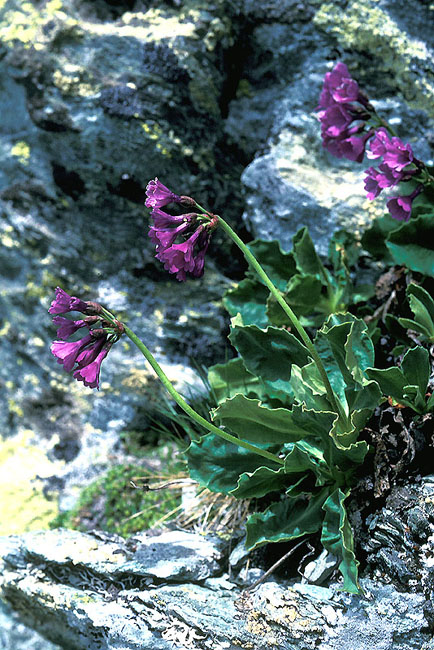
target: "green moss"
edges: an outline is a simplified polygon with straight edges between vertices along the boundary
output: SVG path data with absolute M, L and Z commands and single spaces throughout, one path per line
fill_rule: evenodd
M 407 101 L 414 103 L 417 107 L 431 110 L 434 97 L 434 85 L 425 77 L 420 75 L 417 70 L 413 71 L 414 67 L 425 68 L 424 63 L 429 54 L 425 45 L 420 41 L 412 39 L 402 31 L 394 21 L 374 1 L 356 0 L 350 2 L 345 10 L 332 3 L 323 3 L 314 18 L 315 24 L 336 37 L 341 47 L 375 57 L 376 66 L 383 74 L 384 85 L 394 89 L 399 88 Z
M 155 477 L 155 473 L 133 464 L 117 465 L 113 467 L 83 490 L 76 506 L 69 512 L 60 514 L 51 522 L 50 527 L 66 527 L 83 531 L 93 528 L 98 528 L 121 535 L 125 537 L 154 526 L 163 516 L 179 506 L 181 501 L 181 490 L 164 489 L 156 491 L 145 491 L 139 487 L 148 479 L 153 485 L 162 483 L 173 478 L 181 469 L 185 469 L 185 463 L 173 458 L 173 449 L 166 448 L 166 452 L 159 450 L 160 455 L 164 453 L 166 466 L 164 470 L 164 477 Z M 132 487 L 131 480 L 140 488 Z

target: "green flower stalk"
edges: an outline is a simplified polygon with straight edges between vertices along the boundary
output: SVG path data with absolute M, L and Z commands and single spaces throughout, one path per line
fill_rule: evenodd
M 342 406 L 335 396 L 324 366 L 314 345 L 297 317 L 249 249 L 225 220 L 207 210 L 190 197 L 177 195 L 170 190 L 157 179 L 148 182 L 146 206 L 152 208 L 153 225 L 150 229 L 149 235 L 156 245 L 156 258 L 163 262 L 166 270 L 175 274 L 179 281 L 187 280 L 187 273 L 194 277 L 199 277 L 203 274 L 205 254 L 213 231 L 220 225 L 236 245 L 240 248 L 246 259 L 284 311 L 292 325 L 309 351 L 317 367 L 325 387 L 327 397 L 333 411 L 338 415 L 343 427 L 348 427 L 348 418 Z M 185 223 L 181 222 L 183 217 L 173 217 L 160 209 L 172 202 L 190 207 L 195 207 L 198 212 L 184 215 Z M 181 243 L 175 243 L 178 236 L 186 237 L 187 233 L 189 237 Z
M 175 401 L 184 411 L 189 416 L 202 427 L 224 439 L 234 444 L 242 447 L 279 465 L 284 465 L 284 460 L 269 452 L 236 437 L 220 429 L 198 414 L 182 397 L 176 390 L 150 351 L 131 329 L 124 325 L 124 332 L 137 347 L 149 363 L 164 386 Z

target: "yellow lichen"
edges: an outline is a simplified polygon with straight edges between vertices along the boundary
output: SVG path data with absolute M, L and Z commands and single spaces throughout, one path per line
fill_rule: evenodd
M 2 506 L 2 516 L 0 520 L 0 535 L 17 534 L 27 531 L 46 528 L 57 512 L 57 505 L 55 501 L 48 501 L 43 495 L 41 478 L 58 473 L 64 462 L 59 461 L 53 463 L 49 461 L 45 452 L 35 442 L 31 431 L 22 431 L 18 436 L 4 440 L 0 440 L 0 502 Z
M 64 21 L 67 17 L 62 10 L 62 0 L 51 0 L 39 9 L 32 2 L 19 2 L 19 0 L 7 0 L 1 3 L 0 9 L 5 9 L 0 25 L 0 40 L 6 44 L 17 42 L 22 43 L 26 48 L 35 47 L 37 50 L 41 40 L 44 41 L 45 37 L 41 29 L 43 25 L 54 17 Z M 68 25 L 76 22 L 68 18 Z
M 338 6 L 332 3 L 325 3 L 319 9 L 314 18 L 315 24 L 338 37 L 340 46 L 348 50 L 359 51 L 366 55 L 371 54 L 378 63 L 378 69 L 388 73 L 384 77 L 386 84 L 390 82 L 394 88 L 398 87 L 408 101 L 413 102 L 421 108 L 431 108 L 434 95 L 433 85 L 425 81 L 421 82 L 416 73 L 412 72 L 412 65 L 415 61 L 423 65 L 430 55 L 426 46 L 422 41 L 412 38 L 402 30 L 388 14 L 376 5 L 375 0 L 353 0 L 344 11 Z
M 18 159 L 23 165 L 27 165 L 29 163 L 30 153 L 30 147 L 26 142 L 22 141 L 18 141 L 12 146 L 11 151 L 11 155 L 18 158 Z

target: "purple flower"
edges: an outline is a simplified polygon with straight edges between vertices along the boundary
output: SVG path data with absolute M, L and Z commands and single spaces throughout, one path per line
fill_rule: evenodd
M 381 157 L 386 153 L 388 146 L 391 142 L 389 135 L 385 128 L 382 127 L 376 131 L 374 137 L 370 143 L 370 148 L 367 152 L 367 157 L 371 159 L 375 159 Z
M 77 357 L 84 348 L 91 343 L 95 343 L 95 340 L 90 333 L 85 337 L 76 342 L 54 341 L 51 346 L 51 351 L 56 358 L 59 364 L 63 364 L 65 371 L 70 372 L 75 364 Z
M 398 137 L 393 137 L 383 157 L 384 159 L 384 163 L 398 172 L 402 171 L 405 167 L 414 161 L 414 155 L 410 144 L 404 144 Z
M 367 175 L 365 179 L 365 189 L 367 192 L 367 198 L 370 200 L 376 199 L 383 189 L 395 186 L 396 185 L 403 180 L 407 180 L 406 175 L 389 168 L 387 164 L 383 163 L 379 165 L 378 169 L 371 167 L 364 171 Z
M 319 108 L 327 108 L 335 102 L 340 103 L 346 103 L 360 100 L 360 94 L 357 82 L 352 79 L 346 65 L 339 61 L 331 72 L 326 73 L 324 80 L 323 88 L 320 97 Z
M 371 167 L 365 170 L 366 176 L 364 183 L 364 187 L 367 194 L 367 198 L 370 200 L 374 200 L 381 193 L 382 189 L 379 185 L 378 178 L 380 175 L 375 167 Z
M 364 157 L 367 140 L 373 135 L 369 132 L 360 136 L 353 135 L 338 142 L 338 146 L 341 156 L 350 160 L 358 162 L 362 162 Z
M 77 368 L 82 368 L 94 361 L 103 347 L 107 340 L 107 336 L 103 336 L 103 337 L 96 339 L 94 343 L 91 347 L 88 347 L 81 351 L 76 358 Z
M 66 339 L 73 334 L 79 329 L 87 325 L 87 321 L 82 319 L 83 320 L 72 320 L 65 318 L 61 316 L 55 316 L 53 319 L 53 323 L 58 326 L 57 333 L 57 337 L 60 339 Z
M 376 133 L 370 144 L 370 149 L 367 153 L 367 157 L 372 159 L 382 157 L 389 168 L 400 172 L 408 165 L 415 161 L 412 149 L 410 144 L 406 144 L 397 137 L 390 138 L 385 128 L 380 128 Z
M 157 177 L 149 182 L 146 189 L 147 198 L 145 202 L 146 207 L 156 208 L 160 208 L 172 202 L 179 203 L 181 202 L 181 197 L 175 194 L 159 181 Z
M 184 222 L 175 228 L 169 229 L 160 229 L 153 227 L 150 228 L 148 235 L 156 246 L 157 255 L 155 256 L 159 259 L 160 254 L 174 243 L 177 237 L 187 231 L 191 227 L 189 222 Z
M 387 206 L 390 213 L 392 217 L 398 220 L 403 221 L 408 221 L 411 215 L 412 207 L 413 200 L 422 192 L 424 186 L 420 185 L 409 195 L 393 197 L 387 201 Z
M 158 229 L 165 229 L 170 227 L 174 225 L 178 225 L 187 221 L 191 220 L 192 215 L 185 215 L 173 216 L 166 213 L 158 208 L 154 208 L 152 211 L 151 216 L 154 222 L 154 227 Z
M 77 311 L 85 313 L 88 307 L 88 303 L 76 297 L 68 295 L 64 290 L 57 286 L 55 300 L 53 300 L 49 309 L 49 313 L 53 314 L 57 314 L 64 313 L 72 311 Z
M 366 124 L 373 110 L 364 94 L 359 89 L 357 82 L 352 79 L 345 64 L 338 62 L 332 71 L 326 74 L 320 98 L 318 109 L 318 116 L 321 123 L 321 128 L 323 147 L 338 158 L 346 158 L 360 163 L 363 159 L 367 141 L 372 135 L 372 131 L 363 135 Z M 350 129 L 350 126 L 354 122 L 358 123 Z
M 211 236 L 207 231 L 202 232 L 198 242 L 198 248 L 199 250 L 194 260 L 195 263 L 192 272 L 191 272 L 194 277 L 198 278 L 202 276 L 204 271 L 204 267 L 205 257 L 211 238 Z
M 204 265 L 202 259 L 204 249 L 206 250 L 208 245 L 207 239 L 203 237 L 204 226 L 199 226 L 189 239 L 180 244 L 175 244 L 163 251 L 157 256 L 164 264 L 164 268 L 171 273 L 175 273 L 178 280 L 183 282 L 186 278 L 186 272 L 190 273 L 195 277 L 201 277 Z M 196 246 L 199 250 L 195 251 Z
M 321 112 L 319 115 L 322 126 L 322 133 L 327 136 L 334 137 L 341 135 L 348 127 L 354 119 L 353 115 L 346 105 L 340 105 L 336 104 Z
M 79 366 L 73 373 L 74 378 L 78 381 L 83 381 L 84 385 L 91 388 L 95 388 L 99 389 L 99 377 L 102 362 L 109 352 L 110 346 L 106 346 L 99 350 L 99 351 L 91 362 Z

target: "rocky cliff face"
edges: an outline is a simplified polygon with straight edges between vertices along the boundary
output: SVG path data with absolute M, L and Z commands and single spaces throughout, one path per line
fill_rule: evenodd
M 123 428 L 127 428 L 144 404 L 152 410 L 156 390 L 140 355 L 119 345 L 105 362 L 100 393 L 86 389 L 64 374 L 48 350 L 54 333 L 47 311 L 56 285 L 86 299 L 99 300 L 127 319 L 138 335 L 143 337 L 176 382 L 195 381 L 188 358 L 207 364 L 225 359 L 225 316 L 218 303 L 224 288 L 240 275 L 242 263 L 220 233 L 215 237 L 203 280 L 181 284 L 167 275 L 154 259 L 152 246 L 146 235 L 147 211 L 143 205 L 147 180 L 157 175 L 176 192 L 190 194 L 225 215 L 244 235 L 279 239 L 285 248 L 300 225 L 307 225 L 323 253 L 329 236 L 337 227 L 360 228 L 381 208 L 365 200 L 360 164 L 332 159 L 321 147 L 315 108 L 324 73 L 341 58 L 404 139 L 411 141 L 417 156 L 432 161 L 434 140 L 433 113 L 434 77 L 432 10 L 428 2 L 410 0 L 404 4 L 380 0 L 344 0 L 307 2 L 292 0 L 171 0 L 115 1 L 103 0 L 1 0 L 0 5 L 0 212 L 0 359 L 1 435 L 30 438 L 51 457 L 66 463 L 63 469 L 52 469 L 63 480 L 68 500 L 85 467 L 88 480 L 105 466 Z M 38 474 L 37 454 L 32 473 Z

